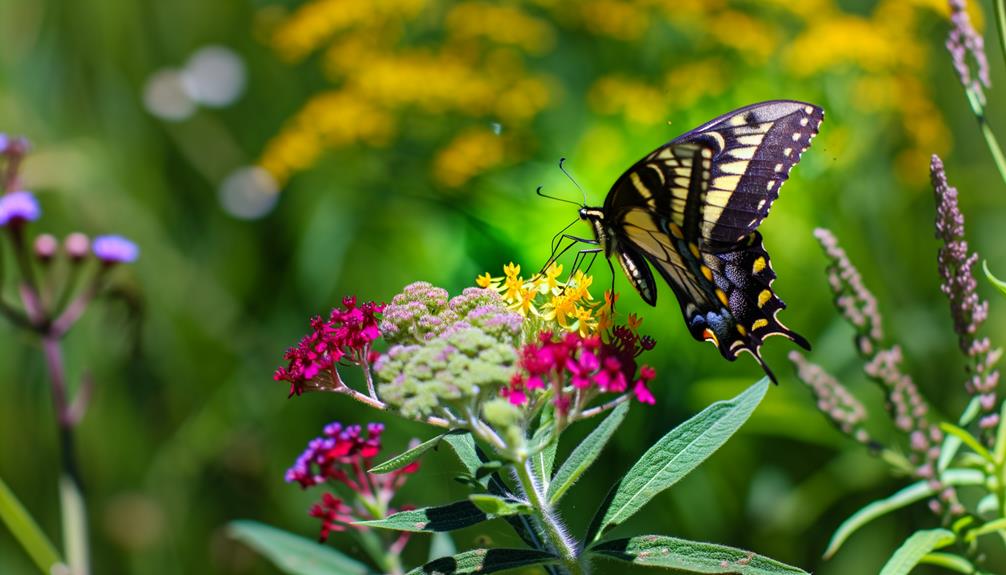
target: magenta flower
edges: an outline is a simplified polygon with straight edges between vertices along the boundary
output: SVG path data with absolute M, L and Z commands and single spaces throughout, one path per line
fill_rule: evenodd
M 131 241 L 121 236 L 115 235 L 104 235 L 95 237 L 91 245 L 92 252 L 103 264 L 132 263 L 139 257 L 139 249 L 137 245 Z
M 0 196 L 0 226 L 5 226 L 9 224 L 14 225 L 37 220 L 42 213 L 37 200 L 31 192 L 25 191 L 16 191 Z
M 289 362 L 287 366 L 278 368 L 274 374 L 274 380 L 290 382 L 290 396 L 299 395 L 318 377 L 327 374 L 337 386 L 341 386 L 341 380 L 335 370 L 338 363 L 344 359 L 358 365 L 366 365 L 372 360 L 371 345 L 380 335 L 378 315 L 384 310 L 384 306 L 369 302 L 357 307 L 355 297 L 346 297 L 343 301 L 344 309 L 333 309 L 327 321 L 317 316 L 311 319 L 311 332 L 285 353 L 284 358 Z
M 509 387 L 503 389 L 501 395 L 516 405 L 523 405 L 527 400 L 528 391 L 544 389 L 549 386 L 553 388 L 555 405 L 562 411 L 567 411 L 574 398 L 565 388 L 568 384 L 578 391 L 581 401 L 598 393 L 625 393 L 632 383 L 632 392 L 640 402 L 652 404 L 656 401 L 646 384 L 655 377 L 655 371 L 649 366 L 638 367 L 635 358 L 642 352 L 653 348 L 655 343 L 651 338 L 641 337 L 626 326 L 617 326 L 607 335 L 607 342 L 599 336 L 584 337 L 576 333 L 568 333 L 556 341 L 551 333 L 541 333 L 538 343 L 525 345 L 520 351 L 519 368 L 511 380 Z
M 387 474 L 376 475 L 366 472 L 373 466 L 374 458 L 382 451 L 381 436 L 385 427 L 377 423 L 368 424 L 366 434 L 360 425 L 344 426 L 336 421 L 324 427 L 323 435 L 310 441 L 307 447 L 287 472 L 285 478 L 287 482 L 296 483 L 305 489 L 319 485 L 328 484 L 348 490 L 358 501 L 366 504 L 352 505 L 328 492 L 323 494 L 322 501 L 311 508 L 308 514 L 322 520 L 320 541 L 325 541 L 331 531 L 343 531 L 347 525 L 353 522 L 373 518 L 368 509 L 385 507 L 407 480 L 407 476 L 418 471 L 419 463 L 415 462 Z

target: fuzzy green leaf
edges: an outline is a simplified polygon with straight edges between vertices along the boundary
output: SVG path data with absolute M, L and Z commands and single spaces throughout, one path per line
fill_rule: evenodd
M 513 500 L 489 494 L 471 494 L 469 499 L 476 507 L 491 517 L 500 517 L 521 514 L 528 514 L 532 512 L 532 508 L 527 503 Z
M 530 443 L 530 458 L 536 475 L 541 481 L 544 488 L 549 489 L 558 443 L 557 437 L 555 437 L 554 407 L 550 402 L 543 410 L 538 423 L 538 427 L 535 432 Z
M 629 409 L 628 402 L 619 405 L 578 445 L 560 467 L 548 489 L 548 499 L 553 504 L 557 503 L 568 489 L 574 484 L 597 458 L 618 427 L 624 419 Z
M 495 517 L 486 513 L 471 501 L 463 500 L 446 505 L 403 511 L 394 514 L 384 519 L 354 522 L 355 525 L 414 532 L 435 532 L 450 531 L 470 526 Z
M 59 555 L 54 546 L 33 518 L 2 479 L 0 479 L 0 519 L 22 546 L 42 573 L 46 574 L 50 573 L 53 567 L 61 561 Z
M 715 544 L 691 541 L 670 537 L 654 535 L 646 535 L 604 542 L 590 548 L 589 553 L 610 557 L 635 564 L 696 573 L 725 573 L 747 575 L 808 575 L 803 570 L 745 550 Z
M 977 454 L 990 463 L 994 463 L 994 458 L 990 452 L 981 444 L 981 442 L 966 430 L 948 422 L 942 422 L 938 425 L 945 433 L 957 437 Z
M 920 530 L 909 537 L 893 555 L 881 570 L 880 575 L 907 575 L 930 552 L 953 543 L 955 539 L 953 532 L 943 529 Z
M 656 495 L 671 486 L 684 477 L 725 443 L 749 417 L 765 395 L 769 385 L 767 377 L 761 380 L 731 400 L 716 402 L 698 414 L 669 432 L 649 449 L 611 490 L 595 515 L 587 534 L 586 541 L 593 541 L 634 514 Z
M 486 574 L 526 566 L 555 564 L 559 558 L 548 552 L 524 549 L 493 548 L 495 549 L 477 549 L 460 553 L 449 557 L 444 557 L 430 562 L 409 572 L 407 575 L 453 575 Z
M 271 560 L 282 571 L 291 575 L 330 575 L 336 573 L 343 575 L 365 575 L 372 572 L 367 566 L 347 556 L 332 548 L 312 540 L 254 521 L 241 520 L 229 523 L 229 532 L 232 537 L 243 542 Z
M 841 524 L 832 537 L 824 554 L 825 559 L 832 557 L 846 540 L 856 531 L 868 522 L 893 511 L 935 495 L 934 491 L 929 486 L 927 481 L 919 481 L 908 486 L 888 497 L 868 504 L 852 515 Z M 984 474 L 976 470 L 949 470 L 941 475 L 944 482 L 953 485 L 982 485 L 985 480 Z
M 379 474 L 383 474 L 391 472 L 411 464 L 429 450 L 434 448 L 447 436 L 451 434 L 463 434 L 468 432 L 464 430 L 456 430 L 451 432 L 438 435 L 433 438 L 422 443 L 370 469 L 368 473 Z

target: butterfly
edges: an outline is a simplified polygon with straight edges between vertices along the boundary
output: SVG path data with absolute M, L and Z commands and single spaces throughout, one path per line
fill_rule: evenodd
M 668 283 L 676 295 L 688 330 L 697 341 L 711 341 L 725 358 L 733 362 L 741 352 L 750 353 L 774 382 L 776 378 L 759 353 L 765 337 L 780 335 L 809 350 L 809 341 L 780 323 L 776 314 L 786 306 L 770 287 L 776 276 L 757 228 L 767 216 L 780 188 L 819 130 L 824 114 L 821 108 L 804 102 L 776 100 L 748 105 L 718 117 L 666 143 L 633 165 L 614 183 L 601 208 L 582 206 L 578 217 L 591 225 L 597 247 L 580 253 L 604 253 L 609 262 L 613 254 L 643 301 L 655 306 L 658 287 L 650 266 Z

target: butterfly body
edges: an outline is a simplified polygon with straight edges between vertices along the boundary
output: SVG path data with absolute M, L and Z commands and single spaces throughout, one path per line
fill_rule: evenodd
M 734 360 L 740 352 L 750 352 L 774 381 L 774 377 L 759 355 L 764 338 L 779 334 L 809 349 L 809 342 L 777 321 L 776 314 L 786 307 L 770 287 L 776 277 L 757 228 L 766 216 L 782 185 L 818 130 L 824 111 L 810 104 L 793 101 L 771 101 L 747 106 L 719 117 L 668 142 L 636 163 L 616 181 L 601 208 L 582 207 L 578 216 L 591 225 L 596 240 L 607 257 L 615 257 L 643 300 L 655 306 L 658 288 L 650 266 L 670 285 L 678 300 L 687 326 L 694 339 L 712 341 L 726 359 Z

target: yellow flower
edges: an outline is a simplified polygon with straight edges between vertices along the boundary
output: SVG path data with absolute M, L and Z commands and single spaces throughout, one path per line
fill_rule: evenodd
M 594 320 L 592 310 L 586 307 L 580 306 L 576 306 L 574 312 L 578 327 L 578 331 L 581 336 L 588 336 L 594 334 L 598 326 L 598 322 Z
M 489 272 L 484 273 L 476 278 L 476 285 L 483 288 L 491 288 L 495 289 L 499 286 L 498 282 L 503 278 L 495 278 L 491 276 Z
M 559 287 L 559 283 L 556 278 L 562 273 L 564 267 L 560 264 L 553 263 L 546 269 L 544 278 L 540 278 L 541 293 L 550 293 L 555 289 Z

